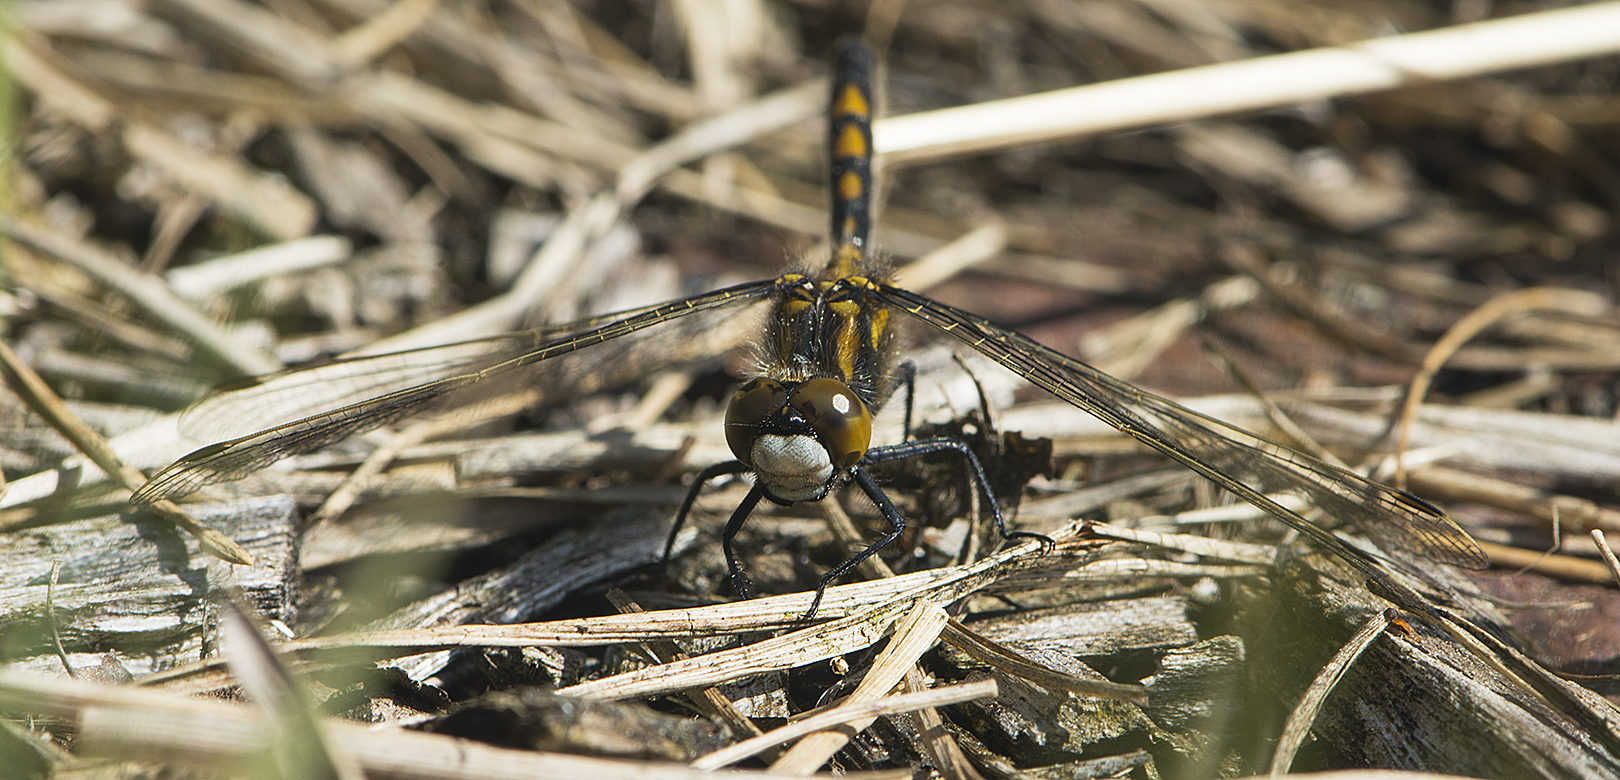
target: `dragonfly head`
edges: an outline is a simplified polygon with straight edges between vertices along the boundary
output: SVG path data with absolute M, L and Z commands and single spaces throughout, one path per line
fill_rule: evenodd
M 825 495 L 838 475 L 857 464 L 867 451 L 871 437 L 871 416 L 865 404 L 847 385 L 835 379 L 818 378 L 800 382 L 785 382 L 761 377 L 741 387 L 727 408 L 726 440 L 737 459 L 754 470 L 772 500 L 787 502 L 818 500 Z

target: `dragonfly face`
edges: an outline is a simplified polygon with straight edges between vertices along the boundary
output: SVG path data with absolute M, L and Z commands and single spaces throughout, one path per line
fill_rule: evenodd
M 824 377 L 789 384 L 769 378 L 757 378 L 742 386 L 729 405 L 725 423 L 727 442 L 739 462 L 753 469 L 769 498 L 780 503 L 819 500 L 826 495 L 840 474 L 857 465 L 869 448 L 872 428 L 871 415 L 865 403 L 845 383 Z
M 262 386 L 205 400 L 193 411 L 213 420 L 243 418 L 283 400 L 281 390 L 318 391 L 331 402 L 282 418 L 292 420 L 200 449 L 163 470 L 133 496 L 137 504 L 182 496 L 205 484 L 239 478 L 283 457 L 306 452 L 473 393 L 491 379 L 533 371 L 543 384 L 546 370 L 581 350 L 602 348 L 632 334 L 750 305 L 769 309 L 761 347 L 761 376 L 742 387 L 727 413 L 726 438 L 737 460 L 705 468 L 677 514 L 676 528 L 689 511 L 703 483 L 721 475 L 754 472 L 760 479 L 728 521 L 722 541 L 738 593 L 748 590 L 731 541 L 761 499 L 785 503 L 820 499 L 845 480 L 855 484 L 873 501 L 890 525 L 890 533 L 827 573 L 822 588 L 899 536 L 905 521 L 865 469 L 870 465 L 929 452 L 961 452 L 1004 537 L 1031 536 L 1007 531 L 972 450 L 959 441 L 943 439 L 870 447 L 871 419 L 892 391 L 894 318 L 924 322 L 1247 501 L 1376 578 L 1381 563 L 1273 498 L 1292 493 L 1341 523 L 1352 525 L 1387 548 L 1449 564 L 1483 569 L 1489 563 L 1475 542 L 1438 509 L 1411 494 L 1382 485 L 1161 398 L 994 323 L 889 283 L 874 271 L 867 254 L 871 192 L 871 53 L 858 42 L 840 48 L 830 112 L 829 152 L 832 158 L 832 258 L 817 275 L 794 273 L 612 316 L 494 339 L 365 358 L 273 378 Z

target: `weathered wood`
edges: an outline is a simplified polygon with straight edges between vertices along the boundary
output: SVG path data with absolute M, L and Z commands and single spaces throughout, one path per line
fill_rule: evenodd
M 1429 616 L 1405 616 L 1413 631 L 1391 628 L 1360 657 L 1326 701 L 1314 729 L 1321 740 L 1294 764 L 1297 770 L 1318 762 L 1446 772 L 1479 777 L 1611 778 L 1620 773 L 1620 734 L 1615 731 L 1612 705 L 1578 686 L 1555 679 L 1528 659 L 1481 645 L 1470 648 Z M 1250 643 L 1256 665 L 1250 675 L 1261 691 L 1290 703 L 1303 689 L 1315 664 L 1322 663 L 1368 617 L 1388 605 L 1369 593 L 1337 563 L 1310 556 L 1289 567 L 1274 620 Z M 1495 608 L 1465 586 L 1450 589 L 1455 608 L 1488 633 L 1509 633 Z M 1510 668 L 1543 694 L 1503 675 Z M 1458 575 L 1438 571 L 1442 583 Z M 1263 674 L 1268 667 L 1284 673 Z
M 1164 597 L 1069 605 L 1061 608 L 1033 611 L 973 622 L 969 626 L 986 637 L 1023 651 L 1046 649 L 1076 656 L 1104 656 L 1133 650 L 1185 646 L 1197 640 L 1197 629 L 1187 617 L 1189 605 L 1184 598 Z
M 1018 755 L 1029 766 L 1066 765 L 1098 758 L 1127 743 L 1145 747 L 1168 736 L 1151 717 L 1156 709 L 1099 700 L 1041 687 L 992 669 L 1003 693 L 994 701 L 959 705 L 959 722 L 970 727 L 989 755 Z M 1007 614 L 970 623 L 974 630 L 1053 670 L 1088 679 L 1105 679 L 1085 661 L 1106 663 L 1127 653 L 1183 647 L 1197 642 L 1197 631 L 1188 618 L 1188 604 L 1183 598 L 1151 597 L 1066 605 L 1062 607 Z M 1151 694 L 1159 709 L 1184 705 L 1189 712 L 1178 719 L 1169 717 L 1167 727 L 1181 732 L 1170 741 L 1188 752 L 1200 746 L 1193 729 L 1200 725 L 1193 713 L 1204 713 L 1224 686 L 1200 678 L 1230 673 L 1230 663 L 1180 664 L 1170 664 L 1175 685 L 1155 681 Z M 960 671 L 978 666 L 953 650 L 946 650 L 941 657 Z M 1232 638 L 1225 638 L 1229 646 L 1242 647 Z M 974 670 L 969 677 L 986 673 Z
M 415 628 L 476 623 L 513 623 L 531 619 L 552 607 L 573 592 L 626 571 L 659 560 L 668 531 L 668 513 L 660 508 L 628 507 L 586 527 L 564 531 L 510 565 L 460 583 L 457 587 L 413 604 L 374 624 L 371 628 Z M 450 659 L 450 653 L 431 653 L 398 661 L 397 665 L 414 679 L 421 680 L 438 673 Z
M 0 559 L 8 562 L 0 573 L 0 622 L 12 657 L 31 657 L 44 666 L 60 668 L 51 652 L 53 629 L 69 652 L 111 652 L 129 672 L 140 673 L 202 658 L 214 644 L 213 606 L 230 589 L 239 591 L 262 615 L 286 622 L 294 619 L 294 601 L 299 585 L 297 559 L 298 517 L 292 502 L 283 496 L 191 507 L 200 523 L 218 528 L 245 547 L 257 559 L 254 566 L 233 566 L 198 552 L 196 540 L 172 526 L 143 517 L 139 512 L 99 517 L 0 536 Z M 47 611 L 52 567 L 59 562 L 62 568 Z
M 1190 763 L 1215 764 L 1224 758 L 1216 751 L 1224 746 L 1219 738 L 1226 723 L 1240 712 L 1240 688 L 1244 683 L 1246 653 L 1243 641 L 1236 636 L 1224 635 L 1167 651 L 1160 657 L 1153 675 L 1144 680 L 1150 691 L 1151 700 L 1145 711 L 1165 736 Z

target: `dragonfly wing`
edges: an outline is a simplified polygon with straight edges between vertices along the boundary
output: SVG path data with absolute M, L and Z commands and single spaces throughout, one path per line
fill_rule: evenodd
M 399 391 L 472 372 L 541 346 L 548 340 L 541 332 L 508 334 L 493 338 L 414 350 L 344 359 L 311 367 L 254 378 L 200 399 L 181 414 L 180 431 L 187 437 L 201 442 L 238 438 L 282 424 Z
M 353 435 L 425 413 L 463 409 L 503 394 L 516 394 L 535 403 L 624 383 L 647 374 L 650 365 L 669 365 L 717 355 L 723 341 L 757 329 L 738 307 L 762 300 L 777 288 L 777 279 L 741 285 L 695 297 L 633 311 L 627 316 L 598 318 L 545 331 L 566 333 L 549 341 L 518 350 L 521 339 L 533 339 L 533 332 L 513 334 L 507 342 L 495 339 L 361 358 L 275 376 L 263 385 L 227 393 L 235 398 L 199 407 L 207 413 L 201 422 L 224 421 L 233 411 L 260 421 L 268 415 L 251 408 L 256 405 L 283 415 L 275 424 L 199 449 L 159 472 L 131 499 L 138 504 L 179 497 L 206 485 L 241 478 L 284 457 L 314 451 Z M 656 326 L 666 326 L 652 340 L 620 337 Z M 470 355 L 479 345 L 495 354 Z M 355 398 L 347 404 L 332 406 L 333 401 Z M 299 395 L 313 392 L 315 404 Z M 335 389 L 324 383 L 342 379 Z M 713 317 L 690 316 L 709 311 Z M 309 413 L 311 406 L 325 411 Z
M 234 439 L 287 423 L 403 390 L 473 372 L 607 324 L 639 315 L 656 307 L 649 306 L 562 324 L 430 347 L 341 358 L 324 363 L 235 382 L 196 402 L 182 413 L 179 424 L 182 434 L 198 442 Z
M 417 386 L 208 446 L 192 452 L 159 472 L 133 495 L 132 503 L 141 504 L 184 496 L 206 485 L 240 479 L 284 457 L 311 452 L 355 434 L 386 425 L 427 408 L 435 401 L 477 380 L 475 375 L 462 375 Z
M 875 284 L 873 293 L 886 303 L 953 336 L 1044 389 L 1188 467 L 1319 542 L 1340 549 L 1345 543 L 1295 512 L 1266 497 L 1266 493 L 1296 493 L 1390 547 L 1403 548 L 1430 559 L 1468 568 L 1485 568 L 1489 562 L 1475 542 L 1439 509 L 1408 493 L 1390 488 L 1187 408 L 1112 377 L 1084 363 L 974 315 L 900 288 Z

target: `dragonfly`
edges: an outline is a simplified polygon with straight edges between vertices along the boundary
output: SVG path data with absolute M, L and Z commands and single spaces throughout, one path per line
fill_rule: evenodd
M 736 594 L 750 596 L 749 584 L 732 542 L 747 519 L 763 500 L 784 505 L 822 499 L 843 485 L 855 485 L 873 502 L 889 527 L 883 536 L 824 575 L 807 618 L 813 615 L 825 588 L 902 535 L 906 520 L 870 474 L 873 465 L 932 452 L 960 452 L 1004 540 L 1045 537 L 1009 529 L 971 448 L 956 439 L 935 439 L 872 447 L 872 419 L 898 385 L 896 330 L 904 321 L 929 325 L 1248 502 L 1365 572 L 1375 573 L 1370 554 L 1275 499 L 1278 494 L 1295 494 L 1329 518 L 1357 529 L 1383 547 L 1463 568 L 1486 569 L 1489 560 L 1468 534 L 1435 506 L 1408 492 L 1386 486 L 1153 394 L 986 319 L 891 283 L 869 246 L 873 198 L 872 139 L 874 54 L 863 42 L 848 39 L 838 46 L 828 112 L 832 251 L 825 267 L 732 286 L 692 297 L 546 329 L 457 344 L 354 359 L 291 375 L 291 388 L 323 387 L 330 409 L 200 448 L 160 471 L 132 497 L 137 504 L 179 497 L 208 484 L 239 479 L 284 457 L 310 452 L 359 432 L 382 427 L 474 392 L 494 380 L 543 369 L 584 350 L 603 350 L 641 332 L 744 307 L 766 311 L 757 373 L 734 394 L 726 413 L 725 436 L 735 460 L 713 465 L 700 472 L 677 513 L 664 556 L 705 484 L 724 475 L 753 474 L 755 483 L 723 528 L 722 544 Z M 275 380 L 201 403 L 217 417 L 237 416 L 250 408 L 275 415 L 280 392 Z

